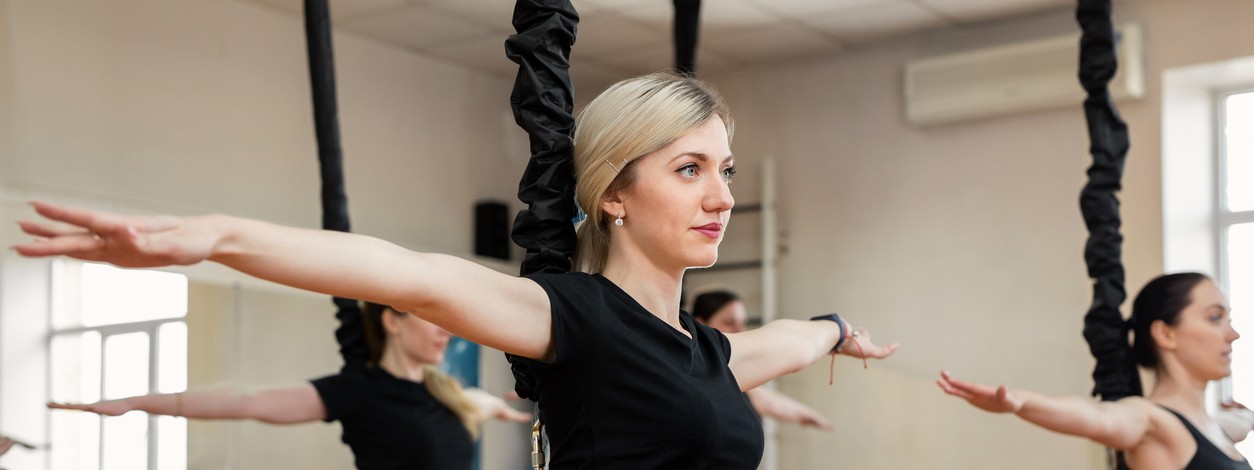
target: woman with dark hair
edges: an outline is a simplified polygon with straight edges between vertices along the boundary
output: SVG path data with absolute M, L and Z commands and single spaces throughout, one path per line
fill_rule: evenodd
M 340 373 L 295 386 L 246 391 L 227 387 L 171 394 L 154 394 L 86 404 L 49 404 L 49 408 L 87 411 L 114 417 L 135 410 L 162 415 L 181 416 L 194 419 L 252 419 L 273 424 L 291 424 L 318 421 L 340 421 L 343 428 L 342 439 L 353 451 L 357 469 L 468 469 L 472 466 L 475 440 L 485 417 L 526 423 L 532 416 L 509 408 L 504 401 L 478 389 L 464 390 L 455 379 L 439 370 L 450 336 L 447 331 L 424 320 L 378 304 L 366 303 L 362 312 L 364 330 L 371 361 L 361 366 L 350 362 Z
M 698 295 L 694 298 L 692 305 L 692 316 L 701 323 L 726 333 L 737 333 L 747 330 L 746 324 L 747 316 L 743 302 L 739 295 L 729 290 L 711 290 Z
M 713 89 L 694 78 L 658 73 L 618 82 L 585 106 L 576 123 L 574 155 L 577 203 L 588 216 L 578 228 L 577 272 L 511 277 L 453 256 L 413 252 L 368 236 L 291 228 L 227 216 L 175 217 L 130 217 L 41 203 L 34 204 L 40 215 L 72 227 L 23 221 L 21 229 L 39 238 L 15 248 L 24 256 L 63 255 L 133 268 L 214 261 L 253 276 L 330 295 L 371 300 L 416 315 L 465 339 L 512 354 L 515 375 L 538 405 L 551 445 L 555 468 L 685 468 L 756 469 L 763 451 L 761 423 L 742 393 L 781 375 L 796 371 L 835 351 L 881 359 L 894 353 L 895 345 L 881 346 L 834 314 L 817 317 L 815 321 L 778 320 L 753 331 L 727 335 L 695 322 L 679 305 L 682 276 L 687 269 L 713 265 L 734 201 L 728 185 L 735 170 L 730 144 L 733 128 L 729 108 Z
M 1135 298 L 1129 328 L 1133 335 L 1130 347 L 1140 365 L 1155 371 L 1155 387 L 1148 397 L 1134 396 L 1111 402 L 1098 403 L 1084 397 L 1049 397 L 1027 391 L 990 386 L 958 380 L 943 371 L 937 385 L 947 393 L 964 399 L 980 409 L 998 413 L 1013 413 L 1034 424 L 1056 432 L 1087 438 L 1124 453 L 1128 467 L 1137 470 L 1169 469 L 1202 470 L 1251 469 L 1221 427 L 1205 410 L 1205 390 L 1207 383 L 1230 375 L 1232 343 L 1240 337 L 1231 324 L 1229 304 L 1220 289 L 1207 276 L 1197 273 L 1182 273 L 1161 276 L 1148 283 Z
M 829 432 L 834 429 L 831 423 L 817 411 L 781 393 L 765 387 L 759 387 L 745 392 L 755 412 L 762 416 L 780 421 L 818 428 Z M 733 292 L 725 290 L 715 290 L 703 293 L 695 297 L 692 307 L 692 315 L 699 322 L 725 333 L 739 333 L 746 330 L 746 315 L 744 303 L 738 295 Z

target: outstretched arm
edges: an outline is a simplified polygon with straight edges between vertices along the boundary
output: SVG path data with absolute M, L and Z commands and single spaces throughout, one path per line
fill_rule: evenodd
M 781 375 L 798 371 L 831 352 L 839 337 L 841 329 L 833 321 L 806 321 L 785 319 L 773 321 L 762 327 L 748 332 L 727 334 L 732 350 L 729 366 L 743 391 L 751 390 Z M 858 357 L 880 359 L 890 356 L 899 345 L 878 346 L 871 341 L 869 333 L 860 328 L 856 330 L 846 324 L 847 339 L 842 349 L 842 354 Z M 852 331 L 857 331 L 859 335 L 853 336 Z
M 746 392 L 752 405 L 759 415 L 780 421 L 818 428 L 830 432 L 834 429 L 831 423 L 821 414 L 809 407 L 781 393 L 761 387 Z
M 177 416 L 195 419 L 251 419 L 274 424 L 291 424 L 325 420 L 326 412 L 323 402 L 312 384 L 306 383 L 297 386 L 249 391 L 236 387 L 223 387 L 172 394 L 158 394 L 132 397 L 89 404 L 69 404 L 49 403 L 48 408 L 91 412 L 107 416 L 118 416 L 131 411 L 143 411 L 151 414 Z
M 937 384 L 947 393 L 964 399 L 977 408 L 996 413 L 1013 413 L 1025 420 L 1048 430 L 1089 439 L 1118 450 L 1128 450 L 1140 444 L 1151 431 L 1151 419 L 1147 402 L 1137 396 L 1113 402 L 1096 402 L 1088 398 L 1073 396 L 1051 397 L 1024 390 L 1011 390 L 1004 386 L 995 387 L 956 379 L 947 372 L 942 372 Z
M 33 203 L 37 212 L 50 220 L 69 224 L 68 228 L 45 223 L 21 222 L 22 229 L 38 239 L 15 247 L 22 256 L 68 256 L 82 260 L 107 262 L 123 267 L 151 267 L 194 264 L 208 259 L 253 276 L 298 288 L 342 297 L 375 301 L 416 315 L 471 341 L 528 358 L 546 359 L 552 338 L 548 296 L 531 280 L 511 277 L 454 256 L 413 252 L 376 238 L 339 232 L 300 229 L 226 216 L 177 217 L 131 217 L 44 203 Z

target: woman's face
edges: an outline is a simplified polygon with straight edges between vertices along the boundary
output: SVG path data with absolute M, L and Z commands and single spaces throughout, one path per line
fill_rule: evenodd
M 747 316 L 743 302 L 739 300 L 730 301 L 709 317 L 707 325 L 724 333 L 738 333 L 746 330 L 746 320 Z
M 667 269 L 710 266 L 717 260 L 717 248 L 724 234 L 734 200 L 728 187 L 733 165 L 726 129 L 721 119 L 716 116 L 664 148 L 635 160 L 636 179 L 631 186 L 615 194 L 607 195 L 601 206 L 611 220 L 622 215 L 624 222 L 623 226 L 608 225 L 615 243 L 626 243 L 659 266 Z
M 1211 280 L 1203 280 L 1190 291 L 1190 303 L 1181 311 L 1178 323 L 1172 328 L 1176 342 L 1175 354 L 1187 369 L 1208 380 L 1214 380 L 1231 375 L 1231 361 L 1232 343 L 1240 337 L 1231 324 L 1229 305 L 1224 295 Z
M 451 334 L 442 328 L 413 315 L 403 313 L 399 314 L 385 312 L 385 326 L 389 334 L 389 343 L 398 345 L 404 354 L 414 361 L 425 364 L 438 364 L 442 362 Z

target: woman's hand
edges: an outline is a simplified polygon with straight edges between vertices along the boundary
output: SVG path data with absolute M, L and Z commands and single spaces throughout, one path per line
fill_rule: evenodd
M 1219 412 L 1215 414 L 1213 418 L 1220 426 L 1233 442 L 1240 442 L 1244 440 L 1254 426 L 1254 413 L 1242 404 L 1234 401 L 1229 401 L 1221 403 Z
M 58 403 L 48 402 L 47 407 L 51 409 L 72 410 L 82 411 L 94 413 L 106 416 L 119 416 L 133 410 L 133 408 L 126 399 L 121 399 L 88 404 L 80 404 Z
M 137 268 L 195 264 L 208 258 L 218 240 L 218 235 L 208 218 L 180 218 L 165 216 L 127 216 L 40 202 L 32 202 L 33 209 L 48 220 L 68 224 L 68 227 L 46 222 L 23 221 L 18 224 L 24 232 L 38 238 L 33 241 L 15 246 L 15 250 L 25 256 L 37 257 L 63 255 L 82 260 L 106 262 L 122 267 Z
M 895 342 L 885 346 L 880 346 L 875 344 L 872 340 L 869 332 L 866 328 L 860 327 L 854 328 L 846 322 L 846 327 L 852 329 L 850 335 L 841 346 L 840 354 L 866 359 L 883 359 L 892 355 L 900 344 Z
M 484 418 L 500 420 L 501 421 L 521 423 L 530 423 L 533 418 L 531 414 L 522 412 L 514 409 L 503 399 L 480 389 L 471 388 L 463 390 L 467 396 L 476 406 Z
M 996 388 L 986 385 L 963 381 L 952 377 L 947 371 L 941 371 L 941 377 L 937 381 L 938 385 L 945 393 L 965 399 L 972 405 L 989 412 L 1000 413 L 1015 413 L 1022 409 L 1024 402 L 1023 398 L 1018 397 L 1004 386 L 1000 386 Z
M 822 415 L 804 404 L 776 391 L 764 387 L 760 387 L 746 392 L 751 405 L 761 416 L 785 422 L 795 423 L 804 426 L 812 427 L 830 432 L 834 430 L 834 426 Z

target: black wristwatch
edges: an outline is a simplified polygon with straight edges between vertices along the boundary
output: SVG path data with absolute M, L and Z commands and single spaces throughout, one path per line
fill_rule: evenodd
M 834 353 L 838 353 L 846 338 L 845 324 L 841 319 L 839 315 L 835 313 L 816 316 L 810 318 L 811 321 L 826 320 L 835 322 L 838 326 L 840 334 L 839 338 L 831 352 Z

